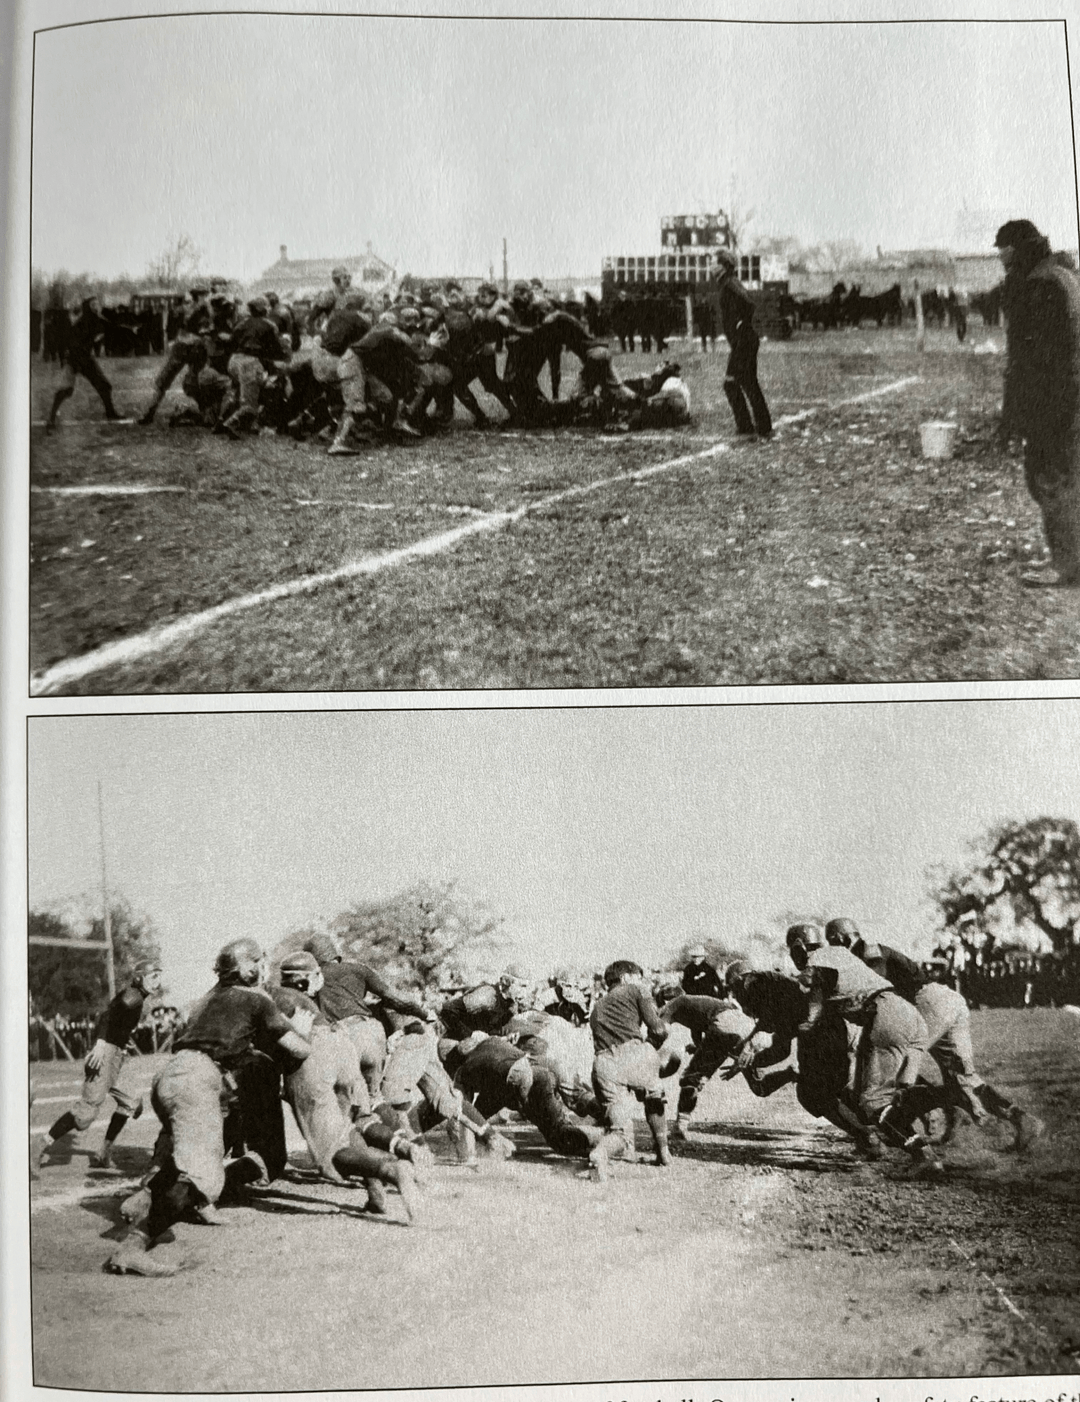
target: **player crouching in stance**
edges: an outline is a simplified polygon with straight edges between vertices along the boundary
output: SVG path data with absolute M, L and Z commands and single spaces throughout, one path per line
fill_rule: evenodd
M 653 1140 L 657 1167 L 672 1163 L 667 1137 L 665 1088 L 661 1079 L 661 1058 L 658 1049 L 667 1038 L 668 1028 L 661 1019 L 654 1000 L 646 988 L 643 970 L 633 961 L 616 960 L 604 970 L 604 981 L 608 991 L 596 1004 L 589 1018 L 595 1049 L 592 1077 L 594 1092 L 608 1130 L 620 1138 L 624 1147 L 623 1160 L 637 1162 L 634 1137 L 634 1099 L 644 1101 L 645 1118 Z M 603 1156 L 593 1163 L 601 1180 L 606 1176 Z M 643 1025 L 648 1040 L 642 1040 Z
M 111 1096 L 116 1106 L 106 1130 L 102 1151 L 91 1160 L 96 1168 L 112 1167 L 112 1147 L 129 1118 L 139 1118 L 143 1108 L 142 1098 L 131 1094 L 122 1087 L 121 1080 L 129 1041 L 141 1019 L 145 1000 L 159 996 L 162 988 L 160 964 L 153 960 L 144 960 L 135 965 L 130 983 L 114 997 L 99 1025 L 98 1037 L 84 1063 L 84 1082 L 80 1099 L 53 1124 L 38 1152 L 31 1157 L 31 1176 L 38 1176 L 54 1145 L 70 1133 L 90 1129 L 107 1097 Z
M 341 1024 L 331 1024 L 312 999 L 322 987 L 324 976 L 313 954 L 302 951 L 286 956 L 280 967 L 281 986 L 269 990 L 278 1009 L 289 1019 L 300 1009 L 311 1015 L 310 1054 L 299 1062 L 288 1056 L 283 1059 L 285 1097 L 291 1108 L 313 1159 L 323 1176 L 338 1185 L 357 1178 L 362 1179 L 368 1191 L 368 1211 L 385 1213 L 384 1183 L 397 1187 L 410 1223 L 416 1215 L 416 1186 L 412 1163 L 424 1164 L 431 1160 L 430 1150 L 387 1127 L 373 1115 L 370 1098 L 353 1041 Z
M 285 1166 L 285 1142 L 277 1066 L 258 1046 L 273 1046 L 300 1062 L 310 1054 L 311 1013 L 301 1009 L 287 1019 L 265 990 L 258 987 L 265 974 L 265 956 L 256 941 L 242 937 L 223 946 L 214 964 L 218 982 L 193 1008 L 186 1027 L 174 1043 L 173 1055 L 154 1081 L 151 1101 L 164 1129 L 154 1154 L 159 1166 L 149 1180 L 149 1212 L 142 1226 L 134 1228 L 105 1265 L 110 1272 L 157 1276 L 174 1274 L 178 1266 L 153 1254 L 172 1225 L 189 1214 L 208 1224 L 216 1224 L 216 1204 L 227 1184 L 233 1188 L 278 1175 Z M 233 1148 L 246 1147 L 226 1168 L 226 1134 Z

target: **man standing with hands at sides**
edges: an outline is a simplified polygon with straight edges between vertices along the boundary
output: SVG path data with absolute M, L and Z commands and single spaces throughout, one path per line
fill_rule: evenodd
M 1002 436 L 1014 435 L 1023 439 L 1026 486 L 1041 510 L 1053 571 L 1021 575 L 1024 586 L 1080 588 L 1080 284 L 1074 274 L 1055 261 L 1048 241 L 1029 220 L 1009 220 L 998 230 L 995 241 L 1005 272 L 1005 304 L 1008 321 Z
M 737 278 L 737 256 L 728 249 L 720 249 L 716 256 L 722 329 L 731 349 L 725 373 L 724 389 L 735 419 L 737 434 L 742 437 L 769 438 L 773 430 L 771 415 L 757 377 L 758 335 L 753 326 L 753 301 Z
M 681 988 L 683 993 L 690 996 L 703 996 L 723 1000 L 728 994 L 723 980 L 714 966 L 707 962 L 705 945 L 700 944 L 691 947 L 688 953 L 688 962 L 683 971 L 681 981 Z

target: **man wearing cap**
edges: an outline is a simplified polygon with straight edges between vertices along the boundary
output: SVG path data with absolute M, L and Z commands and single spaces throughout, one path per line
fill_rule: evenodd
M 186 366 L 193 364 L 199 369 L 205 361 L 207 353 L 202 338 L 212 330 L 212 317 L 208 299 L 210 289 L 200 286 L 190 288 L 181 313 L 181 326 L 167 353 L 165 361 L 154 380 L 154 392 L 150 403 L 138 422 L 145 426 L 150 425 L 170 385 Z
M 102 1151 L 92 1159 L 97 1168 L 111 1168 L 113 1145 L 129 1118 L 139 1118 L 143 1109 L 143 1098 L 124 1089 L 121 1083 L 129 1043 L 141 1019 L 146 999 L 158 997 L 162 991 L 161 966 L 157 960 L 142 960 L 133 967 L 130 983 L 115 995 L 99 1022 L 96 1040 L 84 1063 L 84 1082 L 79 1100 L 52 1125 L 36 1155 L 31 1155 L 32 1171 L 37 1174 L 55 1144 L 72 1132 L 90 1129 L 107 1097 L 112 1097 L 116 1107 L 107 1127 Z
M 757 365 L 759 338 L 753 324 L 754 306 L 749 294 L 742 286 L 736 274 L 737 258 L 729 249 L 720 249 L 716 255 L 721 325 L 730 348 L 730 352 L 725 374 L 724 389 L 735 419 L 738 436 L 766 438 L 772 434 L 772 419 L 757 377 Z
M 704 945 L 699 944 L 692 947 L 688 952 L 688 962 L 683 971 L 681 983 L 682 991 L 687 994 L 722 999 L 727 995 L 723 980 L 713 966 L 706 961 L 706 950 Z
M 1002 432 L 1023 438 L 1026 485 L 1041 511 L 1053 572 L 1024 574 L 1021 581 L 1028 586 L 1080 587 L 1080 286 L 1076 277 L 1053 258 L 1048 241 L 1030 220 L 1010 220 L 998 230 L 995 243 L 1005 270 L 1004 301 L 1008 324 Z

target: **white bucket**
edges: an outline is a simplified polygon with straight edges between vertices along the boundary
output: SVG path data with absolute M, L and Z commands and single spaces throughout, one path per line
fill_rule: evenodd
M 922 455 L 925 459 L 950 459 L 953 455 L 958 432 L 958 423 L 951 421 L 931 421 L 919 425 Z

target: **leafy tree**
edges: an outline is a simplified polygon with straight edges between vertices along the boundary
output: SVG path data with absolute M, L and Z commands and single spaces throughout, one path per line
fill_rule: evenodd
M 930 871 L 931 896 L 939 908 L 946 934 L 962 936 L 971 944 L 972 925 L 984 941 L 1005 945 L 1020 943 L 1024 928 L 1036 930 L 1049 941 L 1055 952 L 1062 953 L 1077 944 L 1080 915 L 1080 829 L 1072 819 L 1043 817 L 1026 822 L 1005 822 L 993 828 L 973 844 L 969 860 L 952 872 L 937 869 Z
M 329 921 L 328 930 L 339 940 L 346 956 L 370 963 L 402 989 L 434 990 L 444 983 L 464 981 L 505 954 L 508 939 L 503 930 L 503 920 L 482 903 L 462 894 L 453 882 L 437 883 L 421 882 L 387 899 L 358 903 Z M 287 953 L 300 948 L 313 932 L 312 928 L 291 933 L 272 951 L 275 963 Z
M 66 947 L 30 945 L 28 952 L 28 978 L 30 995 L 36 1012 L 49 1019 L 59 1013 L 72 1017 L 88 1016 L 104 1008 L 108 1000 L 106 961 L 101 947 L 104 941 L 104 920 L 100 914 L 81 919 L 46 910 L 29 912 L 28 935 L 95 941 L 96 948 L 79 949 Z M 117 987 L 122 987 L 138 960 L 161 957 L 157 937 L 149 918 L 135 914 L 124 897 L 115 897 L 109 905 Z

